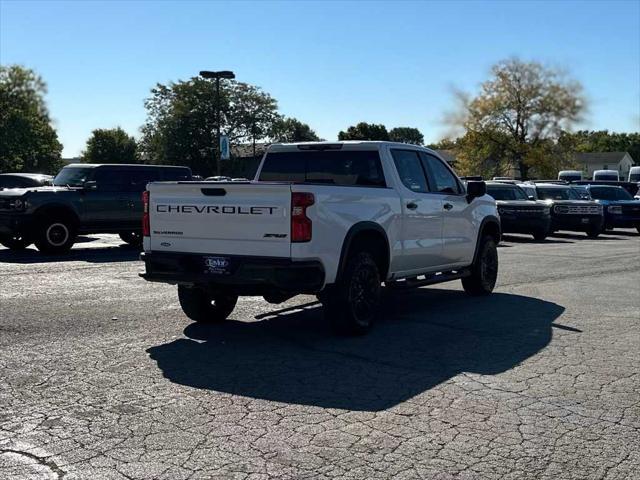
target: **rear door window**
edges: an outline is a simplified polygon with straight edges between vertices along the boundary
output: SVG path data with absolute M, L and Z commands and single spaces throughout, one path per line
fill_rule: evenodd
M 386 186 L 378 152 L 374 150 L 368 151 L 341 151 L 332 150 L 328 151 L 296 151 L 267 153 L 259 178 L 260 181 L 280 181 L 298 183 L 321 184 L 344 186 L 384 187 Z
M 411 191 L 424 193 L 429 191 L 429 187 L 425 173 L 420 161 L 417 151 L 411 150 L 406 150 L 392 149 L 391 151 L 397 171 L 403 184 Z

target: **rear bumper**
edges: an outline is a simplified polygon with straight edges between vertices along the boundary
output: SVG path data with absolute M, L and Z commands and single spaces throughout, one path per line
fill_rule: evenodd
M 175 284 L 197 285 L 220 291 L 227 291 L 242 295 L 262 295 L 273 292 L 298 294 L 303 293 L 317 293 L 324 287 L 325 271 L 319 261 L 293 261 L 289 259 L 266 257 L 234 256 L 229 255 L 151 252 L 143 252 L 140 257 L 145 263 L 145 271 L 139 275 L 147 281 Z M 229 261 L 229 269 L 224 273 L 209 273 L 205 263 L 205 257 L 223 257 Z

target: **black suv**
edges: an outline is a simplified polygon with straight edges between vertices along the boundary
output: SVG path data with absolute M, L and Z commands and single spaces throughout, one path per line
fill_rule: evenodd
M 190 181 L 192 176 L 190 168 L 169 166 L 110 164 L 106 165 L 86 164 L 71 164 L 60 171 L 53 181 L 53 186 L 4 190 L 0 191 L 0 243 L 11 249 L 22 249 L 34 242 L 39 250 L 46 253 L 58 253 L 68 251 L 74 243 L 77 234 L 101 233 L 118 233 L 125 242 L 134 245 L 141 244 L 142 193 L 150 181 Z
M 546 200 L 551 208 L 551 232 L 559 230 L 578 231 L 585 232 L 591 238 L 596 238 L 603 230 L 604 224 L 603 207 L 595 201 L 581 199 L 580 193 L 566 184 L 544 184 L 536 183 L 535 186 L 538 200 Z
M 487 182 L 487 194 L 491 196 L 496 200 L 503 233 L 516 233 L 531 234 L 537 242 L 544 240 L 549 233 L 551 224 L 550 206 L 541 202 L 537 202 L 529 197 L 523 189 L 514 184 L 494 182 Z

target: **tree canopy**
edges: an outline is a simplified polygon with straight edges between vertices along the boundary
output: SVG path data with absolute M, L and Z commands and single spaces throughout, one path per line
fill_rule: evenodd
M 232 145 L 243 142 L 267 137 L 278 117 L 276 100 L 259 88 L 245 83 L 226 80 L 221 81 L 219 104 L 215 90 L 215 81 L 198 77 L 185 81 L 180 81 L 166 85 L 158 84 L 151 92 L 151 97 L 146 100 L 145 105 L 148 115 L 146 122 L 142 129 L 143 135 L 140 144 L 143 159 L 146 163 L 179 164 L 191 167 L 195 174 L 209 175 L 215 171 L 216 125 L 216 107 L 220 107 L 221 117 L 221 131 L 227 134 Z
M 125 132 L 122 128 L 118 127 L 113 129 L 98 129 L 94 130 L 87 142 L 86 150 L 81 154 L 81 161 L 88 163 L 138 163 L 138 156 L 136 139 Z
M 609 132 L 608 130 L 596 131 L 581 130 L 574 133 L 563 132 L 559 139 L 560 143 L 565 143 L 577 152 L 603 152 L 624 151 L 628 152 L 636 163 L 640 163 L 640 133 L 623 133 Z
M 416 128 L 408 127 L 397 127 L 389 130 L 389 138 L 391 141 L 411 144 L 420 145 L 424 144 L 424 137 L 422 133 Z
M 25 172 L 56 173 L 62 165 L 61 156 L 62 146 L 53 127 L 44 98 L 47 91 L 45 82 L 32 70 L 16 65 L 0 66 L 0 172 Z
M 269 136 L 275 141 L 285 143 L 313 141 L 319 141 L 320 139 L 311 127 L 295 118 L 282 117 L 273 123 L 272 130 Z
M 577 81 L 566 78 L 561 72 L 544 66 L 536 62 L 525 62 L 515 58 L 496 64 L 492 69 L 490 78 L 482 83 L 479 94 L 474 97 L 459 93 L 462 106 L 460 114 L 454 117 L 456 122 L 465 129 L 474 140 L 470 145 L 477 145 L 475 140 L 482 139 L 486 144 L 483 150 L 491 149 L 492 155 L 500 153 L 501 157 L 491 157 L 503 171 L 513 166 L 518 169 L 522 179 L 527 179 L 531 168 L 539 172 L 546 171 L 563 162 L 567 157 L 559 148 L 557 141 L 563 131 L 569 129 L 582 118 L 586 102 L 582 94 L 582 87 Z M 470 158 L 479 155 L 480 151 L 475 149 L 463 153 Z M 467 148 L 467 144 L 463 142 L 460 148 Z M 552 143 L 556 148 L 550 149 Z
M 390 140 L 389 133 L 384 125 L 380 124 L 370 124 L 365 122 L 361 122 L 356 125 L 348 127 L 347 131 L 340 131 L 337 138 L 341 141 L 346 140 L 373 140 L 386 141 Z

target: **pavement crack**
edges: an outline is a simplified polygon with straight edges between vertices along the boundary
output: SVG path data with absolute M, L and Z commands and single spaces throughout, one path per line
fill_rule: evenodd
M 47 468 L 56 475 L 59 480 L 64 478 L 67 473 L 63 470 L 52 460 L 38 456 L 29 452 L 13 449 L 0 449 L 0 455 L 9 454 L 13 454 L 22 456 L 30 459 Z

